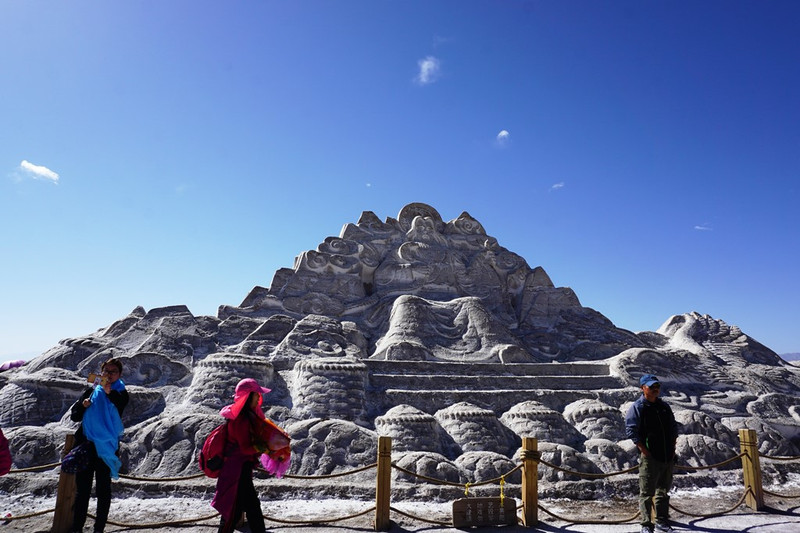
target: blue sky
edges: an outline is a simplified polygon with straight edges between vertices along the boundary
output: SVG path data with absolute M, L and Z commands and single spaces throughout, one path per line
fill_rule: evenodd
M 548 272 L 556 285 L 574 288 L 583 305 L 597 309 L 620 327 L 636 331 L 657 329 L 670 315 L 696 311 L 727 321 L 779 353 L 800 352 L 799 204 L 800 156 L 800 3 L 791 1 L 615 2 L 430 1 L 254 2 L 57 2 L 0 0 L 0 360 L 37 354 L 66 337 L 85 335 L 128 314 L 134 308 L 186 304 L 195 315 L 214 315 L 220 304 L 239 304 L 254 285 L 269 285 L 274 272 L 369 210 L 384 220 L 412 201 L 429 203 L 448 221 L 467 210 L 503 245 Z

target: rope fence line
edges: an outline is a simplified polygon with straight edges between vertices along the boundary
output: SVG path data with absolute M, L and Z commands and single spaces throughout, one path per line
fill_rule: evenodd
M 60 462 L 52 463 L 48 464 L 17 469 L 12 469 L 7 473 L 10 474 L 41 471 L 54 468 L 60 466 Z
M 377 467 L 378 463 L 377 462 L 361 467 L 348 471 L 329 474 L 321 475 L 308 476 L 298 475 L 293 475 L 287 474 L 283 476 L 284 478 L 295 479 L 327 479 L 345 476 L 354 474 L 358 473 Z M 263 470 L 263 468 L 259 468 L 259 470 Z
M 171 526 L 177 526 L 201 522 L 212 519 L 220 515 L 218 512 L 201 517 L 168 521 L 144 523 L 131 523 L 114 521 L 109 519 L 106 523 L 112 525 L 129 529 L 148 529 Z M 94 520 L 96 520 L 96 516 L 88 512 L 87 515 Z
M 509 471 L 507 473 L 492 479 L 479 482 L 468 482 L 464 483 L 458 482 L 453 482 L 431 477 L 408 470 L 393 463 L 392 468 L 410 476 L 438 484 L 457 487 L 464 487 L 466 492 L 468 492 L 469 488 L 491 484 L 501 483 L 505 483 L 505 478 L 509 476 L 517 471 L 522 469 L 523 465 L 521 463 Z
M 633 515 L 623 519 L 613 520 L 587 520 L 577 519 L 579 520 L 565 518 L 547 509 L 540 504 L 539 503 L 538 508 L 552 517 L 565 522 L 576 524 L 606 524 L 610 525 L 623 524 L 631 522 L 639 517 L 641 513 L 637 510 Z
M 169 482 L 182 481 L 206 477 L 202 472 L 198 474 L 190 475 L 186 476 L 174 477 L 160 478 L 142 477 L 123 474 L 119 474 L 119 477 L 135 481 L 152 482 Z
M 728 509 L 712 513 L 692 513 L 681 509 L 675 506 L 671 502 L 669 505 L 672 509 L 684 515 L 699 518 L 707 518 L 719 516 L 729 513 L 739 507 L 744 503 L 747 496 L 753 494 L 752 488 L 747 487 L 743 492 L 738 502 Z
M 411 519 L 420 521 L 426 523 L 437 525 L 448 526 L 452 525 L 452 521 L 441 521 L 420 517 L 403 511 L 393 506 L 390 506 L 391 511 Z
M 765 494 L 769 494 L 769 495 L 782 498 L 791 499 L 800 498 L 800 494 L 792 495 L 790 495 L 782 494 L 770 491 L 766 489 L 762 489 Z
M 360 473 L 378 467 L 378 477 L 384 477 L 394 469 L 411 477 L 421 479 L 431 483 L 464 488 L 468 497 L 470 488 L 499 483 L 501 503 L 506 478 L 519 470 L 523 469 L 523 504 L 516 509 L 523 511 L 522 523 L 529 526 L 532 508 L 534 523 L 537 519 L 535 511 L 539 509 L 556 519 L 575 524 L 622 524 L 634 520 L 639 514 L 620 520 L 572 520 L 559 515 L 538 504 L 538 468 L 540 464 L 566 474 L 589 479 L 600 479 L 632 472 L 639 468 L 638 464 L 626 469 L 609 473 L 599 473 L 581 472 L 563 468 L 542 459 L 542 453 L 537 450 L 536 439 L 528 438 L 523 439 L 523 448 L 519 454 L 520 463 L 506 473 L 496 478 L 473 483 L 452 482 L 416 473 L 391 462 L 391 438 L 379 437 L 388 440 L 388 452 L 380 451 L 377 462 L 344 472 L 322 475 L 285 475 L 290 479 L 328 479 Z M 670 504 L 671 508 L 683 515 L 702 518 L 719 516 L 731 512 L 745 503 L 756 511 L 764 507 L 763 494 L 784 498 L 800 498 L 800 495 L 786 495 L 763 489 L 758 458 L 779 461 L 796 461 L 799 457 L 769 456 L 760 453 L 757 448 L 757 436 L 754 430 L 740 430 L 741 453 L 716 464 L 704 466 L 675 465 L 676 469 L 695 471 L 708 470 L 721 467 L 741 459 L 744 473 L 744 491 L 737 503 L 728 509 L 707 514 L 692 513 Z M 316 518 L 309 520 L 285 520 L 265 515 L 265 519 L 275 522 L 296 525 L 314 525 L 337 522 L 356 518 L 376 511 L 375 529 L 379 531 L 379 513 L 384 512 L 386 520 L 380 521 L 385 526 L 389 511 L 411 519 L 438 525 L 449 525 L 449 523 L 413 515 L 389 505 L 389 492 L 383 505 L 378 497 L 376 505 L 354 514 L 333 518 Z M 140 529 L 189 524 L 208 520 L 217 517 L 216 513 L 196 518 L 139 524 L 108 521 L 109 524 L 132 529 Z M 120 475 L 120 477 L 133 481 L 156 482 L 172 482 L 203 478 L 203 473 L 185 476 L 160 478 Z M 59 503 L 57 497 L 56 508 L 5 518 L 9 520 L 21 520 L 53 512 L 59 513 Z M 58 467 L 60 462 L 11 470 L 10 474 L 39 471 Z M 532 493 L 525 490 L 525 481 L 531 479 L 531 467 L 533 471 L 534 489 Z M 533 441 L 533 449 L 527 449 L 526 441 Z M 70 476 L 62 473 L 59 477 Z M 529 501 L 533 494 L 533 504 Z
M 544 460 L 539 460 L 540 463 L 557 471 L 577 476 L 591 479 L 604 478 L 622 474 L 629 473 L 639 468 L 639 465 L 637 464 L 627 469 L 610 473 L 596 473 L 580 472 L 567 469 L 561 467 L 548 462 Z
M 776 461 L 795 461 L 800 460 L 800 456 L 772 456 L 759 453 L 761 458 Z
M 8 522 L 16 520 L 22 520 L 54 512 L 55 508 L 43 510 L 21 515 L 16 515 L 0 517 L 0 521 L 8 521 Z
M 372 506 L 360 512 L 345 516 L 336 518 L 322 518 L 314 520 L 290 520 L 277 518 L 264 514 L 263 516 L 265 519 L 273 522 L 291 525 L 317 525 L 327 523 L 331 523 L 343 521 L 359 517 L 375 511 L 376 506 Z
M 674 468 L 677 469 L 693 471 L 709 470 L 710 469 L 718 468 L 738 460 L 747 455 L 744 451 L 738 455 L 730 458 L 721 462 L 712 465 L 700 466 L 695 467 L 688 465 L 675 465 Z

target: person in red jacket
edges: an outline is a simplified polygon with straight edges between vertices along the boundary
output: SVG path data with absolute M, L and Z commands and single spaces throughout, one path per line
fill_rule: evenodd
M 251 377 L 240 381 L 236 386 L 233 404 L 223 408 L 220 413 L 227 421 L 227 440 L 224 456 L 224 462 L 218 478 L 212 505 L 221 515 L 221 519 L 218 533 L 227 533 L 232 532 L 241 514 L 245 512 L 251 533 L 262 533 L 266 531 L 259 498 L 253 484 L 253 469 L 263 451 L 257 448 L 258 444 L 253 442 L 253 435 L 258 427 L 266 418 L 260 406 L 263 400 L 262 394 L 270 392 L 270 389 L 262 387 Z
M 8 441 L 0 429 L 0 476 L 7 474 L 10 470 L 12 462 Z

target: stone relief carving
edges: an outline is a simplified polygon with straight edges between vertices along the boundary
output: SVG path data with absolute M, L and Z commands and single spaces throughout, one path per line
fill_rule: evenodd
M 679 455 L 687 464 L 706 465 L 738 453 L 738 428 L 757 429 L 762 452 L 774 455 L 800 454 L 800 371 L 733 325 L 695 312 L 670 317 L 655 331 L 634 333 L 617 327 L 599 312 L 583 306 L 572 288 L 556 286 L 545 270 L 502 246 L 466 211 L 447 223 L 432 206 L 414 203 L 382 221 L 369 210 L 312 249 L 299 254 L 291 267 L 277 270 L 268 287 L 255 286 L 238 306 L 222 305 L 215 317 L 195 316 L 183 305 L 146 310 L 138 306 L 128 315 L 91 334 L 64 340 L 26 365 L 0 374 L 0 423 L 17 451 L 14 464 L 21 467 L 57 460 L 65 434 L 75 429 L 66 412 L 85 386 L 86 373 L 110 356 L 121 357 L 132 396 L 121 453 L 131 473 L 163 475 L 194 473 L 199 434 L 209 431 L 240 378 L 253 377 L 274 391 L 265 396 L 265 410 L 292 433 L 295 456 L 292 473 L 323 474 L 374 462 L 379 434 L 392 436 L 399 465 L 416 472 L 452 481 L 491 479 L 510 467 L 523 437 L 536 437 L 547 461 L 585 472 L 610 472 L 637 462 L 636 452 L 624 437 L 623 409 L 638 396 L 638 375 L 657 373 L 682 429 Z M 570 478 L 562 474 L 547 474 L 552 482 Z

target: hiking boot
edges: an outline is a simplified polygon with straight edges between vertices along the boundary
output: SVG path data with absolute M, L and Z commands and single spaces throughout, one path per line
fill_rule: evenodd
M 672 533 L 675 531 L 668 523 L 664 522 L 658 522 L 655 526 L 655 531 L 659 533 Z

